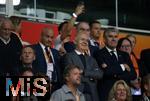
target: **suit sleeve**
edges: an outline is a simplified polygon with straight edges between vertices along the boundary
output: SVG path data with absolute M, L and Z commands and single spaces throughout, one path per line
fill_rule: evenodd
M 90 60 L 89 64 L 90 62 L 89 66 L 90 64 L 90 68 L 84 70 L 84 74 L 87 78 L 88 77 L 96 79 L 101 79 L 103 76 L 103 72 L 98 65 L 95 59 L 93 58 L 89 58 Z

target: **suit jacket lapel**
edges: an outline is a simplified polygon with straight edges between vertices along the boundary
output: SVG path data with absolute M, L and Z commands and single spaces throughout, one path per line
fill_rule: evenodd
M 80 58 L 76 52 L 74 50 L 73 55 L 73 59 L 75 63 L 76 61 L 76 65 L 77 64 L 82 68 L 80 69 L 84 69 L 84 66 Z
M 110 54 L 106 48 L 105 47 L 103 53 L 104 51 L 104 57 L 107 58 L 108 61 L 112 61 L 111 55 Z

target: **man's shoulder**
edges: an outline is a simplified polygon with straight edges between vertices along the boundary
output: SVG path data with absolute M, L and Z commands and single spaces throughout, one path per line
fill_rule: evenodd
M 64 86 L 60 87 L 62 88 L 55 90 L 57 91 L 54 91 L 52 95 L 55 96 L 53 95 L 58 95 L 56 96 L 60 95 L 65 94 Z
M 42 46 L 38 43 L 30 45 L 34 50 L 36 50 L 40 48 Z

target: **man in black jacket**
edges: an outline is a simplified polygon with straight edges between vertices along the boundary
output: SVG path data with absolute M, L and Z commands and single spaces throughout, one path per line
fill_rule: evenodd
M 100 81 L 98 86 L 99 88 L 100 97 L 100 101 L 107 101 L 108 94 L 113 85 L 116 81 L 121 79 L 126 81 L 127 83 L 131 82 L 129 81 L 136 78 L 136 76 L 135 71 L 134 71 L 132 63 L 128 54 L 124 52 L 122 52 L 116 49 L 116 48 L 118 41 L 118 31 L 116 29 L 112 28 L 109 28 L 104 31 L 104 41 L 106 46 L 102 49 L 98 51 L 94 54 L 94 56 L 96 59 L 99 66 L 103 70 L 104 74 L 103 79 Z
M 14 35 L 11 31 L 13 30 L 13 26 L 12 22 L 8 19 L 4 19 L 1 23 L 0 28 L 0 74 L 3 75 L 11 75 L 15 74 L 16 70 L 15 72 L 16 69 L 14 68 L 17 67 L 17 66 L 19 62 L 19 57 L 22 47 L 22 45 L 19 39 L 15 33 Z

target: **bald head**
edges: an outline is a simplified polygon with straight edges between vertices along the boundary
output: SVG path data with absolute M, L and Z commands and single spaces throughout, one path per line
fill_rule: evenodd
M 52 28 L 46 27 L 42 29 L 41 36 L 41 40 L 40 40 L 42 44 L 48 47 L 50 47 L 52 44 L 54 37 L 54 33 Z

